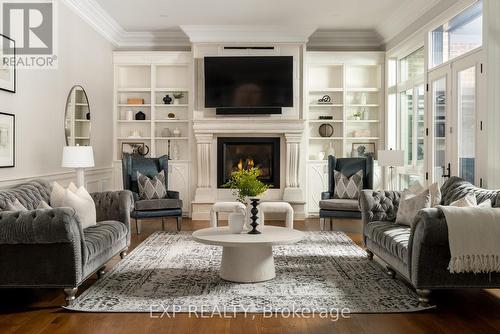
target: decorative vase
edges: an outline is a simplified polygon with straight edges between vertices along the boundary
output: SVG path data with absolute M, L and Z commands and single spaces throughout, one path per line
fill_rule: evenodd
M 251 205 L 252 207 L 250 211 L 252 215 L 250 218 L 251 218 L 252 222 L 250 225 L 252 226 L 252 230 L 247 233 L 249 234 L 261 234 L 261 232 L 256 229 L 259 224 L 257 222 L 258 218 L 257 213 L 258 215 L 258 211 L 257 207 L 259 200 L 258 198 L 251 198 L 250 201 L 251 201 Z
M 161 131 L 161 137 L 170 137 L 171 133 L 169 128 L 163 128 Z
M 140 110 L 137 114 L 136 112 L 135 119 L 138 120 L 144 120 L 146 119 L 146 115 L 141 111 Z
M 176 127 L 173 131 L 173 136 L 176 137 L 180 137 L 181 135 L 181 133 L 179 129 L 177 128 Z
M 164 98 L 163 96 L 163 100 L 164 104 L 171 104 L 172 100 L 172 98 L 167 94 Z
M 319 128 L 319 133 L 321 137 L 330 137 L 333 135 L 334 131 L 334 129 L 332 125 L 327 123 L 323 123 L 325 124 L 321 124 Z
M 363 116 L 363 120 L 367 120 L 369 119 L 368 115 L 369 116 L 366 108 L 363 108 L 362 114 Z
M 325 152 L 327 152 L 327 156 L 335 156 L 336 152 L 335 153 L 335 149 L 332 142 L 331 141 L 328 145 L 327 151 Z
M 127 110 L 126 113 L 126 120 L 128 121 L 132 121 L 134 117 L 133 112 L 132 110 Z
M 178 144 L 174 141 L 172 144 L 171 148 L 172 160 L 179 160 L 179 149 Z
M 235 234 L 240 234 L 243 230 L 245 222 L 245 215 L 240 213 L 230 213 L 228 216 L 228 221 L 229 229 L 230 233 Z
M 87 112 L 86 115 L 86 119 L 89 120 L 90 120 L 90 112 Z
M 318 160 L 324 160 L 325 156 L 325 152 L 321 151 L 319 152 L 318 153 Z
M 367 103 L 367 95 L 366 93 L 362 93 L 361 95 L 360 102 L 361 105 L 366 105 Z
M 180 99 L 176 98 L 174 98 L 174 103 L 172 104 L 178 105 L 176 104 L 180 104 Z

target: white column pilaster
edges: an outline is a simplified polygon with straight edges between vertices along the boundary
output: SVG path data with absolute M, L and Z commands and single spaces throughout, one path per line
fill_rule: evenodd
M 212 190 L 211 179 L 211 154 L 213 138 L 213 134 L 195 134 L 196 141 L 197 147 L 197 187 L 195 195 L 195 201 L 214 201 L 214 195 Z
M 283 198 L 283 200 L 292 202 L 303 201 L 303 194 L 302 190 L 300 186 L 300 147 L 302 139 L 302 134 L 292 133 L 294 134 L 285 133 L 286 151 L 286 170 L 285 174 L 286 178 L 285 183 L 285 188 Z

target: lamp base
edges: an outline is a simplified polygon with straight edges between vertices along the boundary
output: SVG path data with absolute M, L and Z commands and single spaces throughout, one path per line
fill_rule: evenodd
M 84 168 L 76 168 L 76 185 L 78 188 L 82 186 L 85 187 L 84 170 Z

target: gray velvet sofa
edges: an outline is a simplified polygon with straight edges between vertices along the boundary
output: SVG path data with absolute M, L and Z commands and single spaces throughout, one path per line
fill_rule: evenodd
M 73 301 L 79 285 L 96 271 L 99 276 L 103 274 L 106 262 L 119 253 L 124 258 L 130 243 L 130 213 L 133 203 L 131 191 L 91 193 L 96 205 L 98 225 L 82 229 L 72 208 L 60 208 L 36 210 L 38 203 L 42 200 L 49 203 L 51 187 L 47 181 L 37 180 L 0 190 L 0 287 L 7 288 L 35 287 L 40 288 L 64 288 L 67 305 Z M 29 210 L 23 212 L 5 211 L 7 202 L 17 199 Z
M 415 288 L 422 303 L 428 303 L 431 290 L 436 289 L 463 288 L 500 288 L 500 273 L 480 274 L 467 273 L 463 274 L 450 274 L 447 268 L 451 257 L 449 248 L 447 224 L 442 211 L 437 208 L 431 208 L 420 210 L 411 227 L 396 224 L 395 220 L 399 204 L 401 193 L 394 191 L 383 191 L 363 190 L 360 199 L 360 206 L 362 214 L 364 243 L 370 258 L 374 254 L 387 264 L 388 273 L 392 276 L 397 272 Z M 456 177 L 452 177 L 441 187 L 442 197 L 441 205 L 447 205 L 471 192 L 475 194 L 478 204 L 489 198 L 494 206 L 500 207 L 500 191 L 485 190 L 474 186 L 468 182 Z

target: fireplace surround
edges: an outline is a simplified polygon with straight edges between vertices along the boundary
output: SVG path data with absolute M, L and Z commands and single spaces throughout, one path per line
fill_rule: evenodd
M 222 189 L 224 184 L 228 181 L 232 173 L 238 170 L 247 169 L 254 167 L 260 169 L 261 173 L 260 180 L 274 189 L 280 189 L 280 137 L 219 137 L 217 140 L 217 187 Z

